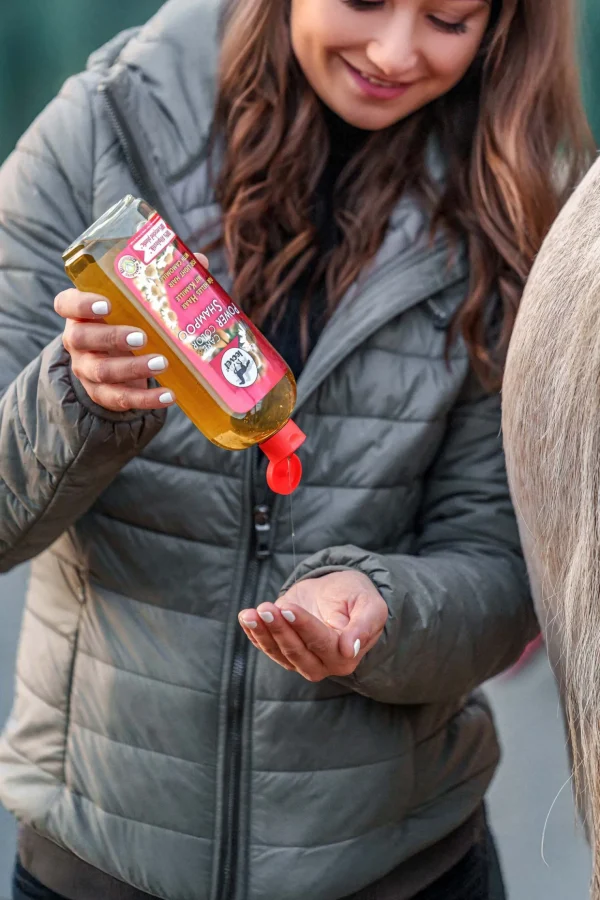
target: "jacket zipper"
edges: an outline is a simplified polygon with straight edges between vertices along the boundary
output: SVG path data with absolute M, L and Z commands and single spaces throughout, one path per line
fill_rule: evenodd
M 132 137 L 127 124 L 112 96 L 107 84 L 101 84 L 98 89 L 102 96 L 112 126 L 116 134 L 130 172 L 136 185 L 140 192 L 140 198 L 146 200 L 155 210 L 160 211 L 161 203 L 158 193 L 153 187 L 135 143 Z
M 242 734 L 246 676 L 249 642 L 241 628 L 236 628 L 227 701 L 227 762 L 224 775 L 223 830 L 219 887 L 217 894 L 218 900 L 233 900 L 236 891 L 239 838 L 242 759 Z M 249 492 L 252 499 L 252 533 L 248 560 L 245 573 L 245 585 L 240 602 L 240 608 L 252 608 L 255 604 L 262 563 L 271 556 L 271 513 L 266 501 L 266 490 L 259 491 L 257 453 L 253 447 L 252 454 Z M 151 183 L 130 131 L 113 98 L 107 85 L 102 85 L 100 89 L 111 122 L 133 179 L 143 198 L 159 211 L 162 204 Z
M 242 736 L 248 654 L 250 643 L 240 627 L 235 636 L 227 704 L 228 709 L 227 724 L 227 765 L 225 770 L 222 832 L 223 844 L 221 851 L 220 884 L 217 894 L 218 900 L 234 900 L 237 886 L 237 867 L 240 833 L 240 804 L 243 748 Z M 250 492 L 252 500 L 252 534 L 243 590 L 239 608 L 254 608 L 256 597 L 262 566 L 271 555 L 271 510 L 267 503 L 267 488 L 261 489 L 258 476 L 257 449 L 253 448 L 247 452 L 252 453 Z

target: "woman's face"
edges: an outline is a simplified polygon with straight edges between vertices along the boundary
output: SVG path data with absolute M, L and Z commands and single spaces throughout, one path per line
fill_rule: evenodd
M 476 56 L 489 20 L 490 6 L 488 0 L 291 0 L 291 37 L 294 53 L 310 84 L 321 100 L 344 120 L 362 129 L 377 130 L 388 127 L 450 90 L 463 76 Z

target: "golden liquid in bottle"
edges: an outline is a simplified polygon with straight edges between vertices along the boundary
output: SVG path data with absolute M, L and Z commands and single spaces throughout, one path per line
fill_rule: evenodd
M 288 368 L 285 375 L 253 409 L 245 415 L 234 414 L 200 381 L 201 377 L 178 349 L 175 343 L 144 310 L 140 302 L 129 296 L 117 282 L 114 268 L 116 256 L 127 246 L 135 227 L 124 236 L 116 237 L 99 233 L 110 228 L 106 226 L 86 239 L 85 235 L 64 254 L 65 270 L 78 290 L 98 294 L 110 301 L 112 311 L 104 318 L 110 325 L 126 325 L 143 330 L 148 337 L 145 347 L 132 351 L 135 355 L 160 354 L 168 360 L 168 368 L 155 377 L 160 384 L 174 393 L 178 405 L 202 433 L 215 444 L 229 450 L 245 449 L 268 439 L 284 426 L 292 414 L 296 398 L 296 384 L 291 372 Z M 118 222 L 112 222 L 119 234 Z M 133 198 L 126 198 L 126 202 L 133 202 Z M 152 214 L 152 209 L 143 204 Z M 145 214 L 143 221 L 150 217 Z

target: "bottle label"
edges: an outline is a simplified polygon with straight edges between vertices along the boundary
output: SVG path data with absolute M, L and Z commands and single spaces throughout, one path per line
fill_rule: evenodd
M 254 408 L 285 375 L 287 368 L 283 360 L 159 215 L 155 214 L 132 238 L 115 260 L 115 271 L 119 279 L 149 313 L 165 334 L 186 358 L 212 390 L 234 414 L 244 415 Z

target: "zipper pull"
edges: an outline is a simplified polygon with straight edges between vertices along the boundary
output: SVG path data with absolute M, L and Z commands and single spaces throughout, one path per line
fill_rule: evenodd
M 271 528 L 269 507 L 265 505 L 258 505 L 254 507 L 253 515 L 255 534 L 255 555 L 258 560 L 264 560 L 270 557 L 271 553 L 270 544 L 270 534 Z

